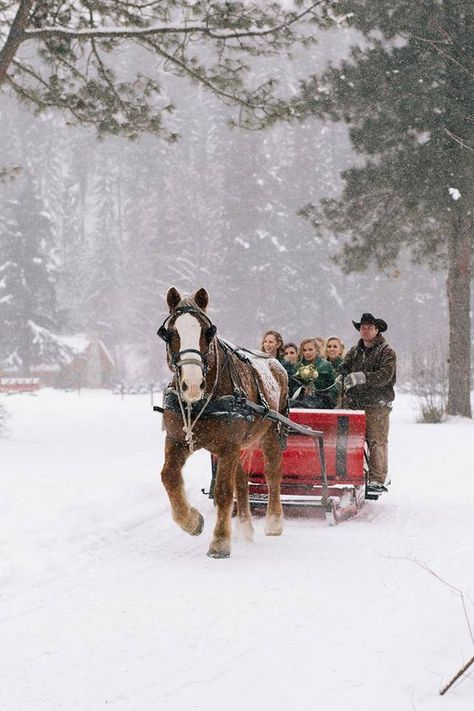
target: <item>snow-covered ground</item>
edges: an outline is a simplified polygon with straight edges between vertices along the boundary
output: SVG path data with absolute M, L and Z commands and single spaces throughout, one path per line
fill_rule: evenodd
M 152 412 L 148 396 L 119 397 L 106 392 L 63 393 L 44 389 L 37 395 L 19 395 L 4 399 L 11 413 L 8 435 L 0 439 L 1 484 L 0 503 L 0 708 L 4 711 L 189 711 L 237 710 L 428 711 L 472 711 L 474 702 L 474 670 L 441 697 L 438 690 L 474 653 L 474 646 L 460 596 L 423 566 L 463 592 L 468 617 L 474 628 L 474 422 L 455 419 L 439 425 L 417 425 L 409 397 L 399 395 L 392 418 L 391 453 L 392 488 L 379 502 L 368 502 L 358 517 L 335 528 L 327 526 L 321 514 L 308 518 L 288 517 L 282 538 L 264 537 L 262 519 L 257 519 L 254 544 L 235 543 L 229 561 L 205 557 L 215 514 L 211 502 L 200 493 L 210 480 L 209 454 L 194 453 L 187 466 L 188 496 L 207 518 L 203 536 L 189 537 L 171 521 L 168 503 L 159 476 L 163 455 L 162 417 Z

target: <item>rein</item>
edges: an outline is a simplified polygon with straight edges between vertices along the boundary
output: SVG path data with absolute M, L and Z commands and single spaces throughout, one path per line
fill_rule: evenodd
M 213 395 L 219 380 L 220 372 L 218 352 L 216 347 L 216 376 L 211 390 L 207 396 L 202 407 L 193 420 L 192 419 L 192 403 L 188 402 L 186 405 L 186 410 L 183 402 L 179 371 L 178 366 L 176 372 L 177 386 L 177 396 L 183 420 L 183 431 L 185 434 L 185 441 L 188 445 L 189 450 L 191 454 L 194 452 L 194 445 L 193 430 L 199 420 L 205 411 Z

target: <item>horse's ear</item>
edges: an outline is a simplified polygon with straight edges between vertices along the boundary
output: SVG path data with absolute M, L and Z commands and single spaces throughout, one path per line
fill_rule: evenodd
M 209 301 L 209 294 L 205 288 L 201 288 L 194 294 L 194 300 L 197 306 L 203 311 L 205 311 Z
M 167 291 L 167 302 L 170 312 L 174 310 L 182 299 L 178 291 L 173 286 Z

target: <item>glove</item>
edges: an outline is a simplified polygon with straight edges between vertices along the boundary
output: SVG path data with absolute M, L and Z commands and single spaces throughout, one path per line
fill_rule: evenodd
M 356 385 L 366 384 L 366 377 L 365 373 L 360 371 L 361 372 L 355 372 L 348 375 L 344 379 L 344 384 L 346 391 Z

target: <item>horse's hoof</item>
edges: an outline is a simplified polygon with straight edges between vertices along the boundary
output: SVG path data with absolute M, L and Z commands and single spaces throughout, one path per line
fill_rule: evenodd
M 247 520 L 243 521 L 238 518 L 234 527 L 234 531 L 235 539 L 247 543 L 252 543 L 254 539 L 254 530 L 251 522 Z
M 226 559 L 230 557 L 230 552 L 221 551 L 213 550 L 210 549 L 207 553 L 207 556 L 211 558 L 218 559 Z
M 194 530 L 192 532 L 191 530 L 191 535 L 196 536 L 200 535 L 202 532 L 204 528 L 204 518 L 200 513 L 196 511 L 196 512 L 198 516 L 198 523 Z
M 283 522 L 282 517 L 272 516 L 267 517 L 265 527 L 265 535 L 270 536 L 280 536 L 283 531 Z

